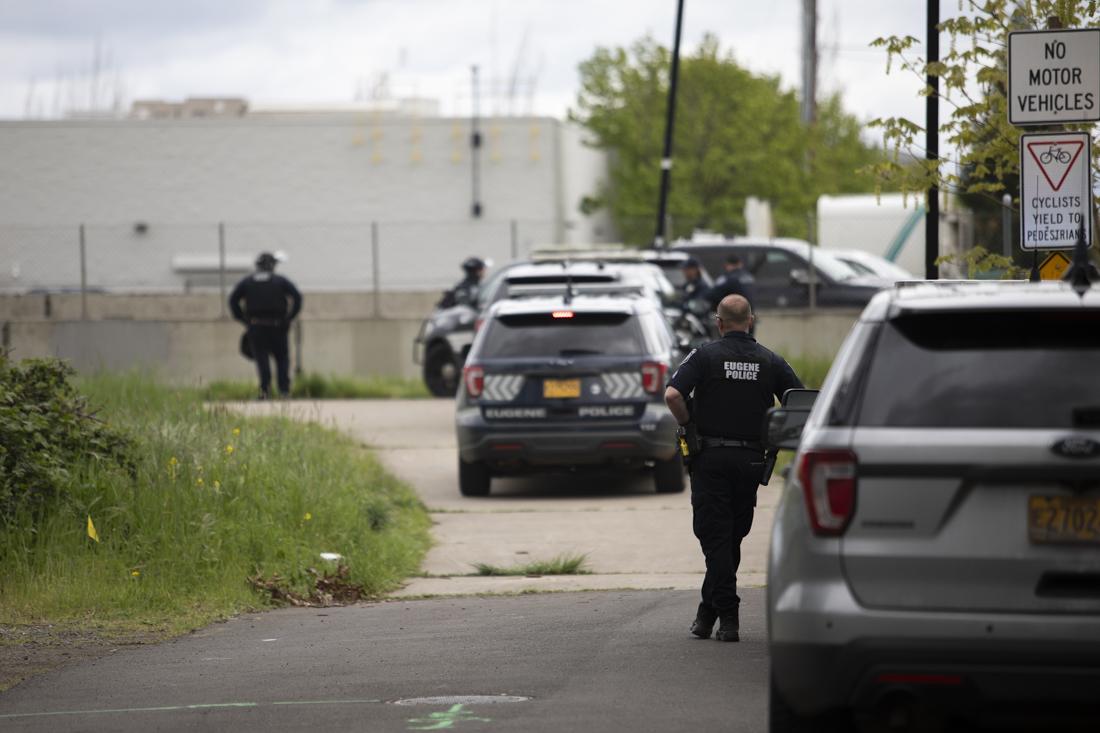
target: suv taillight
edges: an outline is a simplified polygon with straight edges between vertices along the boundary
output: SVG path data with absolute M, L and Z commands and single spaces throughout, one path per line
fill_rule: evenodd
M 665 364 L 658 362 L 644 362 L 641 369 L 642 381 L 642 386 L 645 392 L 652 395 L 657 394 L 664 387 L 665 375 L 668 368 Z
M 849 450 L 807 450 L 801 455 L 798 472 L 812 528 L 815 534 L 829 536 L 839 536 L 844 532 L 855 511 L 857 479 L 857 456 Z
M 484 387 L 484 371 L 482 367 L 478 366 L 466 366 L 463 370 L 464 380 L 467 396 L 474 398 L 480 397 Z

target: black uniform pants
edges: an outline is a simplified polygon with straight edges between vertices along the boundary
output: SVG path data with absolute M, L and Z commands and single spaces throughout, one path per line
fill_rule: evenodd
M 270 395 L 271 372 L 270 359 L 274 358 L 276 366 L 276 377 L 279 394 L 289 395 L 290 387 L 289 364 L 288 329 L 287 325 L 268 325 L 250 324 L 248 330 L 248 335 L 251 342 L 252 350 L 259 377 L 261 394 Z
M 760 452 L 748 449 L 719 447 L 704 449 L 693 461 L 691 477 L 691 499 L 693 510 L 693 528 L 705 557 L 706 573 L 702 587 L 702 603 L 719 614 L 737 613 L 740 599 L 736 591 L 736 573 L 741 559 L 740 544 L 752 526 L 757 490 L 761 475 L 763 456 Z

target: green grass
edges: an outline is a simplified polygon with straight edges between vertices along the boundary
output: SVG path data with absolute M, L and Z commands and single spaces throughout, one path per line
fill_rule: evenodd
M 477 563 L 473 565 L 478 576 L 519 576 L 542 575 L 568 575 L 589 574 L 586 554 L 564 554 L 547 561 L 538 561 L 506 567 L 500 567 L 485 563 Z
M 320 552 L 340 553 L 350 569 L 349 583 L 361 584 L 370 597 L 383 594 L 416 572 L 429 542 L 429 515 L 410 489 L 385 472 L 371 454 L 333 431 L 280 418 L 245 419 L 222 408 L 206 409 L 198 390 L 164 388 L 141 376 L 101 376 L 81 383 L 104 419 L 133 436 L 139 444 L 135 474 L 93 461 L 71 466 L 71 498 L 37 517 L 0 517 L 0 623 L 63 623 L 121 628 L 138 624 L 176 633 L 243 610 L 264 607 L 270 600 L 250 587 L 249 576 L 280 576 L 288 588 L 306 593 L 313 578 L 308 568 L 325 569 Z M 86 532 L 87 516 L 92 518 L 101 542 L 91 541 Z
M 421 380 L 412 380 L 393 377 L 374 376 L 363 378 L 340 376 L 329 376 L 312 373 L 307 373 L 291 381 L 291 394 L 292 398 L 311 399 L 372 399 L 427 398 L 431 396 Z M 213 401 L 239 401 L 255 399 L 258 393 L 257 382 L 214 381 L 203 389 L 203 398 Z
M 787 360 L 807 388 L 819 390 L 832 364 L 833 358 L 812 356 L 810 357 L 792 357 Z

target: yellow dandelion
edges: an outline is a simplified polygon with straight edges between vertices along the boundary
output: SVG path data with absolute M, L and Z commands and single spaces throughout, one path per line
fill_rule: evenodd
M 132 569 L 130 575 L 135 578 L 140 576 L 140 570 L 136 569 Z
M 227 444 L 225 447 L 225 451 L 226 455 L 230 455 L 234 452 L 235 448 L 232 444 Z
M 306 512 L 303 517 L 304 521 L 310 521 L 312 518 L 312 514 L 308 512 Z
M 200 487 L 204 485 L 204 480 L 202 477 L 198 477 L 196 481 L 196 485 Z
M 236 427 L 232 429 L 232 435 L 237 436 L 239 436 L 241 432 L 240 430 L 241 429 Z

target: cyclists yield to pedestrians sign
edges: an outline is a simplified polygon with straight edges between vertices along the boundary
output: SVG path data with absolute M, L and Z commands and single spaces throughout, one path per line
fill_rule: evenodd
M 1049 249 L 1072 249 L 1076 244 L 1079 230 L 1083 224 L 1087 245 L 1092 246 L 1090 166 L 1091 158 L 1091 139 L 1089 133 L 1050 133 L 1022 135 L 1020 141 L 1021 247 L 1026 250 Z

